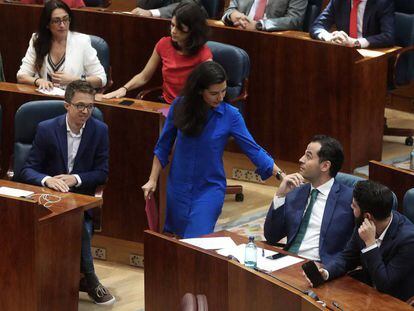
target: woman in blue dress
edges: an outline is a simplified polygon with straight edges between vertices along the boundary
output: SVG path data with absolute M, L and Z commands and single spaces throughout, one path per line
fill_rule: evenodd
M 168 163 L 168 159 L 175 142 L 175 147 L 167 183 L 167 207 L 164 231 L 176 234 L 185 238 L 194 237 L 213 232 L 217 220 L 221 212 L 225 197 L 226 181 L 222 158 L 225 146 L 230 136 L 234 137 L 238 145 L 249 158 L 257 167 L 257 173 L 264 179 L 277 174 L 280 170 L 266 151 L 257 144 L 249 132 L 239 111 L 230 104 L 223 102 L 227 87 L 225 71 L 218 63 L 211 61 L 200 64 L 190 75 L 183 90 L 183 96 L 176 98 L 170 109 L 163 129 L 154 151 L 154 158 L 149 181 L 142 187 L 145 198 L 156 190 L 157 182 L 160 172 Z

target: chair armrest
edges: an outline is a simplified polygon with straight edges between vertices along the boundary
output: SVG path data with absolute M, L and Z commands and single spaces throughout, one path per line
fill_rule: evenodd
M 403 55 L 408 52 L 413 51 L 414 51 L 414 45 L 403 48 L 399 51 L 395 57 L 394 66 L 393 64 L 392 71 L 392 77 L 393 85 L 396 86 L 398 85 L 396 79 L 396 71 L 399 60 L 401 57 Z
M 163 89 L 162 88 L 163 87 L 159 86 L 156 87 L 144 90 L 138 93 L 138 96 L 137 94 L 136 98 L 141 100 L 145 100 L 151 95 L 156 92 L 158 92 Z
M 248 96 L 248 90 L 247 92 L 248 86 L 248 80 L 247 78 L 244 80 L 243 87 L 241 94 L 235 98 L 234 98 L 230 100 L 229 101 L 230 104 L 235 104 L 239 102 L 245 102 Z

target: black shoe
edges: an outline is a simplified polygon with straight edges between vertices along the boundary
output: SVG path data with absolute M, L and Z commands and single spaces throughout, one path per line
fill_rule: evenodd
M 109 291 L 101 284 L 99 282 L 97 286 L 93 288 L 89 288 L 87 292 L 89 296 L 96 304 L 103 305 L 109 305 L 114 303 L 115 301 L 115 297 L 110 294 Z

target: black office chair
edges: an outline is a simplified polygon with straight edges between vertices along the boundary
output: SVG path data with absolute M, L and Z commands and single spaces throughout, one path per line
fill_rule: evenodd
M 97 51 L 97 56 L 99 60 L 104 68 L 107 78 L 107 83 L 99 92 L 103 92 L 111 87 L 113 83 L 112 76 L 112 72 L 110 64 L 110 54 L 109 47 L 106 41 L 102 38 L 97 36 L 91 35 L 90 34 L 91 43 L 92 47 Z
M 390 85 L 389 100 L 391 100 L 391 107 L 399 109 L 397 104 L 394 105 L 394 100 L 402 99 L 405 101 L 409 100 L 411 105 L 414 105 L 414 2 L 405 0 L 395 0 L 395 25 L 396 45 L 404 48 L 396 55 L 390 79 Z M 384 135 L 397 136 L 407 136 L 405 142 L 406 145 L 412 146 L 414 141 L 413 139 L 414 133 L 414 129 L 389 128 L 385 121 L 384 130 Z
M 321 12 L 322 6 L 322 0 L 308 0 L 308 4 L 306 9 L 302 29 L 303 27 L 303 31 L 308 32 L 310 27 L 313 23 L 316 18 L 318 17 Z
M 403 213 L 406 217 L 410 219 L 413 224 L 414 222 L 414 188 L 408 189 L 404 196 L 403 201 Z
M 207 44 L 211 50 L 213 55 L 213 60 L 222 65 L 226 72 L 228 77 L 227 84 L 227 91 L 225 100 L 238 108 L 242 115 L 244 111 L 244 107 L 248 94 L 247 88 L 248 86 L 248 78 L 250 70 L 250 60 L 248 54 L 242 49 L 235 46 L 213 41 L 209 41 Z M 241 185 L 232 185 L 226 187 L 226 194 L 235 194 L 236 201 L 244 201 L 243 189 Z M 226 149 L 230 151 L 234 151 L 237 150 L 233 139 L 230 140 Z
M 13 162 L 13 168 L 9 170 L 7 175 L 14 180 L 19 181 L 19 175 L 23 167 L 31 149 L 36 132 L 38 123 L 58 116 L 66 113 L 66 109 L 64 107 L 64 101 L 60 100 L 43 100 L 41 101 L 33 101 L 25 103 L 16 111 L 14 125 L 15 132 Z M 101 227 L 101 207 L 94 208 L 93 217 L 95 231 L 99 231 Z M 91 115 L 101 121 L 103 121 L 103 116 L 101 111 L 96 107 Z M 103 185 L 102 187 L 98 187 L 95 193 L 95 197 L 102 197 Z

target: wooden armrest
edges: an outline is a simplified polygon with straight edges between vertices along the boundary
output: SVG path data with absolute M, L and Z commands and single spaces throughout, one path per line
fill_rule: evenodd
M 136 98 L 141 100 L 145 100 L 148 95 L 157 91 L 163 90 L 162 89 L 161 85 L 156 87 L 152 88 L 139 92 Z

